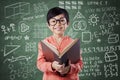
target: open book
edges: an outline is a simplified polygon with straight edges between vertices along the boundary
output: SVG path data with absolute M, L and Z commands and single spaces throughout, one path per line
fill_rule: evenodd
M 76 40 L 73 40 L 70 44 L 65 47 L 61 53 L 55 48 L 57 47 L 55 47 L 51 44 L 46 41 L 41 41 L 42 50 L 46 60 L 51 62 L 55 61 L 59 61 L 60 64 L 63 64 L 64 62 L 65 66 L 67 66 L 70 59 L 71 63 L 76 63 L 80 58 L 80 40 L 78 39 L 74 39 Z

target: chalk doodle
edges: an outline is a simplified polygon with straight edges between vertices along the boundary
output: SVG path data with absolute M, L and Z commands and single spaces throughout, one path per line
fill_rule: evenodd
M 83 75 L 81 72 L 80 76 L 92 76 L 96 77 L 97 76 L 101 76 L 102 74 L 102 73 L 100 69 L 100 64 L 104 63 L 102 62 L 104 61 L 100 60 L 100 58 L 96 56 L 93 56 L 89 57 L 85 57 L 83 58 L 84 64 L 84 70 L 81 71 L 85 73 Z M 90 71 L 90 72 L 89 73 L 89 71 Z
M 82 20 L 78 21 L 74 21 L 72 25 L 73 25 L 73 29 L 77 31 L 81 30 L 82 31 L 86 30 L 87 26 L 87 24 L 85 20 Z
M 10 25 L 9 26 L 5 25 L 1 25 L 1 31 L 5 34 L 7 34 L 11 32 L 15 32 L 16 30 L 16 25 L 14 23 L 10 23 Z
M 19 2 L 17 3 L 5 6 L 4 8 L 5 18 L 9 18 L 14 17 L 20 15 L 26 15 L 30 13 L 30 3 L 24 2 Z
M 36 52 L 37 46 L 36 48 L 37 43 L 35 42 L 26 42 L 25 48 L 25 52 Z
M 46 4 L 44 3 L 46 2 L 37 2 L 39 3 L 34 3 L 33 6 L 34 12 L 37 13 L 42 13 L 48 10 L 48 8 Z
M 87 5 L 98 5 L 96 6 L 107 5 L 108 3 L 108 1 L 87 1 Z
M 99 21 L 99 16 L 98 18 L 97 14 L 93 14 L 89 16 L 88 23 L 93 26 L 96 26 L 97 25 Z
M 118 54 L 117 56 L 116 52 L 110 51 L 108 52 L 106 52 L 105 55 L 105 62 L 111 62 L 119 60 L 118 59 Z
M 19 61 L 17 65 L 19 65 L 19 69 L 18 67 L 17 70 L 15 64 L 12 63 L 8 65 L 8 67 L 10 70 L 9 75 L 10 73 L 9 78 L 11 80 L 15 80 L 19 78 L 23 79 L 27 79 L 28 80 L 29 77 L 29 79 L 33 77 L 34 74 L 35 76 L 36 72 L 36 68 L 34 64 L 34 66 L 30 64 L 33 62 L 30 62 L 26 61 L 28 62 L 24 61 L 24 62 Z M 31 67 L 28 66 L 33 66 Z
M 74 30 L 78 31 L 80 30 L 84 31 L 82 30 L 86 30 L 87 26 L 87 22 L 83 19 L 85 19 L 84 15 L 78 11 L 74 17 L 73 19 L 74 21 L 72 25 Z
M 84 18 L 83 19 L 86 17 L 79 11 L 78 11 L 73 19 L 73 20 L 78 19 Z
M 38 43 L 42 40 L 46 39 L 48 37 L 53 35 L 47 24 L 47 12 L 53 7 L 57 6 L 67 10 L 69 15 L 69 21 L 68 26 L 65 31 L 64 36 L 69 36 L 73 39 L 78 38 L 80 39 L 80 48 L 82 52 L 83 64 L 84 62 L 83 68 L 79 74 L 78 74 L 81 79 L 82 80 L 120 80 L 119 73 L 119 67 L 120 65 L 119 60 L 120 54 L 119 56 L 120 50 L 120 4 L 119 6 L 120 0 L 43 0 L 45 1 L 39 0 L 11 0 L 0 0 L 0 54 L 0 61 L 1 65 L 0 70 L 1 80 L 42 80 L 43 73 L 38 69 L 37 70 L 36 62 L 38 54 Z
M 105 77 L 109 77 L 118 76 L 118 65 L 116 63 L 112 64 L 111 63 L 107 65 L 104 65 Z
M 65 1 L 61 0 L 59 2 L 58 0 L 59 6 L 60 7 L 66 9 L 73 9 L 71 10 L 77 9 L 81 9 L 82 5 L 84 4 L 83 1 L 77 1 L 73 0 L 69 1 L 70 0 L 63 0 Z
M 31 38 L 27 35 L 25 35 L 24 38 L 25 40 L 29 40 Z
M 87 31 L 89 32 L 82 32 L 82 42 L 84 42 L 88 43 L 92 41 L 92 37 L 91 32 Z
M 30 26 L 25 23 L 24 21 L 20 21 L 18 25 L 19 29 L 19 33 L 22 34 L 24 34 L 30 31 Z
M 12 63 L 12 62 L 21 61 L 19 60 L 24 60 L 28 61 L 33 58 L 34 55 L 28 57 L 26 56 L 22 56 L 16 57 L 12 56 L 10 60 L 10 58 L 5 59 L 3 63 L 7 63 L 5 62 L 8 61 Z
M 120 14 L 116 13 L 118 12 L 113 11 L 112 13 L 109 13 L 109 15 L 112 20 L 112 22 L 120 21 L 119 20 Z
M 5 36 L 4 40 L 21 40 L 22 38 L 22 36 Z
M 4 48 L 4 57 L 10 54 L 11 54 L 19 48 L 20 48 L 20 45 L 5 45 Z
M 108 43 L 115 43 L 119 42 L 119 34 L 110 34 L 108 38 Z
M 111 20 L 109 16 L 106 12 L 104 12 L 101 20 L 102 24 L 107 24 L 111 22 Z

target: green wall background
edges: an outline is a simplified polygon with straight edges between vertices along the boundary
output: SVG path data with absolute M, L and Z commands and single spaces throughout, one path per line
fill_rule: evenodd
M 70 16 L 70 25 L 65 34 L 70 36 L 73 38 L 80 38 L 81 42 L 81 48 L 83 52 L 82 55 L 84 64 L 84 68 L 83 69 L 79 74 L 81 80 L 120 80 L 120 75 L 119 71 L 120 67 L 120 40 L 119 42 L 120 36 L 120 1 L 118 0 L 0 0 L 0 80 L 40 80 L 42 79 L 42 75 L 43 73 L 36 68 L 37 50 L 37 46 L 38 42 L 46 37 L 51 35 L 51 31 L 47 28 L 46 23 L 46 14 L 49 9 L 53 7 L 58 6 L 64 8 L 69 12 Z

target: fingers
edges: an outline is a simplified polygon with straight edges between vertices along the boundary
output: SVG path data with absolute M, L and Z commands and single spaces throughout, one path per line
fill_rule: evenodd
M 55 61 L 52 63 L 52 68 L 56 70 L 57 71 L 58 71 L 63 68 L 64 68 L 64 64 L 60 65 L 59 62 Z
M 70 65 L 65 67 L 65 64 L 60 65 L 59 62 L 55 61 L 52 63 L 52 68 L 59 72 L 61 74 L 65 74 L 69 72 L 70 66 Z M 71 62 L 72 61 L 69 61 L 69 65 Z
M 67 74 L 69 71 L 70 70 L 70 66 L 66 66 L 68 67 L 64 67 L 61 71 L 60 73 L 63 74 Z

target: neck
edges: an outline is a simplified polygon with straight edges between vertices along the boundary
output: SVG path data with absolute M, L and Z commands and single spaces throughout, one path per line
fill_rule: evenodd
M 53 36 L 57 39 L 59 39 L 63 37 L 64 35 L 65 34 L 61 34 L 59 35 L 53 34 Z
M 62 40 L 64 36 L 64 34 L 60 35 L 57 35 L 53 34 L 54 39 L 56 40 L 59 45 Z

